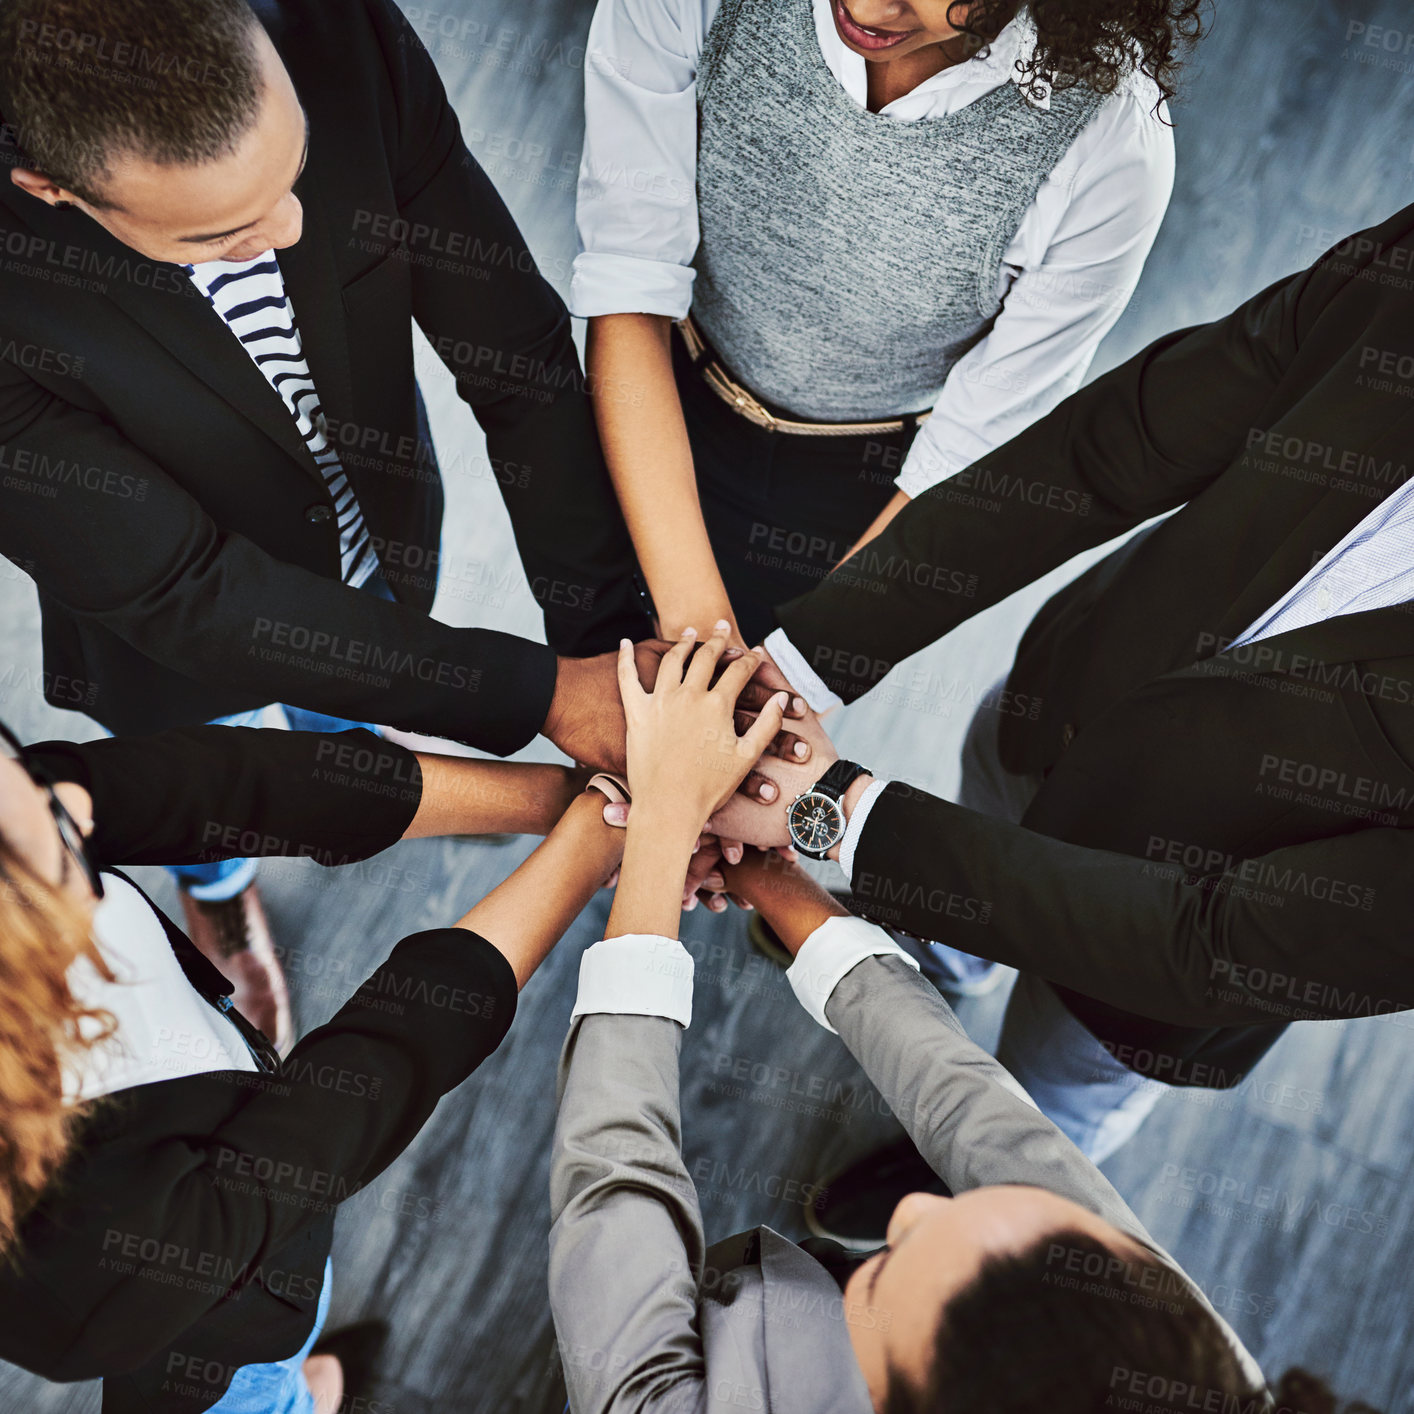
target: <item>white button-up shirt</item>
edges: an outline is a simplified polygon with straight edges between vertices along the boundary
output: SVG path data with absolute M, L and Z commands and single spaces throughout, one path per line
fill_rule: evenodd
M 897 487 L 913 497 L 1005 443 L 1080 387 L 1096 350 L 1132 294 L 1169 202 L 1174 176 L 1173 136 L 1152 81 L 1135 74 L 1114 101 L 1104 104 L 1040 188 L 1004 254 L 998 291 L 1005 304 L 991 332 L 953 367 L 930 420 L 923 426 L 900 470 Z M 589 36 L 586 59 L 586 134 L 576 211 L 581 252 L 575 262 L 569 306 L 578 317 L 637 311 L 681 319 L 690 309 L 699 232 L 696 201 L 696 64 L 721 0 L 600 0 Z M 1016 78 L 1015 61 L 1035 39 L 1029 23 L 1017 19 L 1004 28 L 987 55 L 947 68 L 882 109 L 883 115 L 904 122 L 951 114 Z M 828 0 L 812 0 L 820 52 L 839 83 L 860 107 L 867 103 L 867 63 L 840 40 Z

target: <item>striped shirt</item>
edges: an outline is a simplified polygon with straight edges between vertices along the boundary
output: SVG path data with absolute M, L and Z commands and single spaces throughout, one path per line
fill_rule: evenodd
M 1414 479 L 1410 479 L 1389 495 L 1289 591 L 1230 646 L 1236 647 L 1334 617 L 1404 604 L 1414 599 Z
M 298 326 L 273 249 L 244 262 L 211 261 L 186 266 L 187 273 L 245 349 L 290 412 L 327 485 L 339 523 L 342 581 L 353 587 L 361 587 L 379 567 L 358 502 L 335 449 L 328 440 L 326 421 L 302 347 Z

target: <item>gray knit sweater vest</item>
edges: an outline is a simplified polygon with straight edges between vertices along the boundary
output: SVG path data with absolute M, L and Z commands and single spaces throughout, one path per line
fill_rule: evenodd
M 810 0 L 724 0 L 705 43 L 698 70 L 699 134 L 697 192 L 701 233 L 691 312 L 731 372 L 758 396 L 807 421 L 852 421 L 894 416 L 932 406 L 953 364 L 985 335 L 1000 309 L 997 293 L 1001 259 L 1042 182 L 1105 99 L 1083 85 L 1052 93 L 1048 112 L 1033 105 L 1009 82 L 953 114 L 906 123 L 862 109 L 843 91 L 820 51 Z

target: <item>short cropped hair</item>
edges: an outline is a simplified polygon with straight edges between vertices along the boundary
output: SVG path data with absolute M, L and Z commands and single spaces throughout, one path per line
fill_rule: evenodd
M 131 153 L 162 165 L 196 165 L 230 154 L 257 119 L 263 87 L 255 38 L 258 21 L 245 0 L 0 0 L 0 109 L 27 161 L 50 179 L 95 206 L 112 206 L 103 193 L 113 158 Z
M 978 1276 L 944 1305 L 937 1329 L 931 1367 L 922 1386 L 893 1371 L 883 1414 L 1086 1414 L 1129 1407 L 1150 1414 L 1192 1414 L 1193 1408 L 1223 1410 L 1227 1414 L 1260 1414 L 1271 1406 L 1265 1389 L 1249 1381 L 1224 1330 L 1173 1269 L 1146 1255 L 1122 1256 L 1078 1229 L 1044 1237 L 1023 1252 L 988 1258 Z

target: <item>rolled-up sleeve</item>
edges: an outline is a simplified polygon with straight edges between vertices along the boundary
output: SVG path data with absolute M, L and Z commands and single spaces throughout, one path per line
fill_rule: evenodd
M 1005 295 L 1003 308 L 989 334 L 954 365 L 930 419 L 923 425 L 897 477 L 897 487 L 912 497 L 967 468 L 1054 409 L 1080 387 L 1100 344 L 1130 301 L 1167 209 L 1174 181 L 1173 130 L 1154 109 L 1157 90 L 1137 84 L 1099 110 L 1039 192 L 1008 252 L 1006 263 L 1018 272 Z
M 575 261 L 569 302 L 572 314 L 582 317 L 631 312 L 684 317 L 690 308 L 699 230 L 695 187 L 697 135 L 696 68 L 714 0 L 600 0 L 589 34 L 585 64 L 586 131 L 577 194 L 578 255 Z

